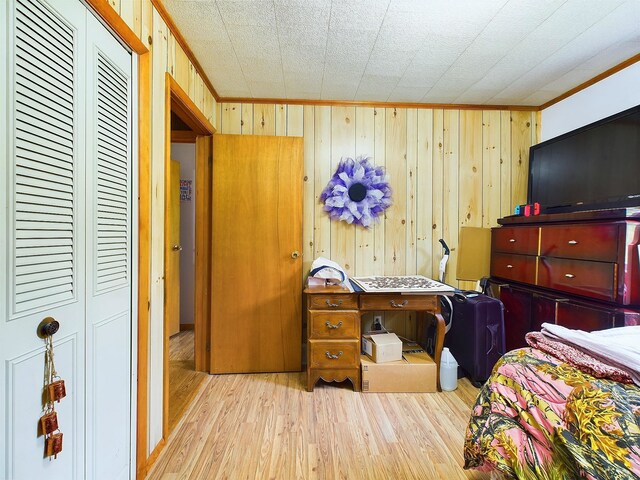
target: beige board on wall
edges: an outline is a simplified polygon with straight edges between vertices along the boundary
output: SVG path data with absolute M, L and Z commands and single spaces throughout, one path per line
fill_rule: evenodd
M 458 252 L 458 259 L 456 273 L 457 280 L 476 281 L 483 277 L 489 276 L 490 264 L 491 229 L 478 227 L 461 227 L 460 231 Z

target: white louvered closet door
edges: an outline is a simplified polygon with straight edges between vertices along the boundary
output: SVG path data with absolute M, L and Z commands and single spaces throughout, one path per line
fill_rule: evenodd
M 131 429 L 131 276 L 132 269 L 131 246 L 131 143 L 130 135 L 131 89 L 131 56 L 99 23 L 93 16 L 89 15 L 87 39 L 87 127 L 92 129 L 87 138 L 86 174 L 87 204 L 86 220 L 87 248 L 86 382 L 87 388 L 86 413 L 87 457 L 86 478 L 110 480 L 128 479 Z
M 98 72 L 95 44 L 112 45 L 103 38 L 93 39 L 102 28 L 78 0 L 4 0 L 0 2 L 0 30 L 4 33 L 0 48 L 0 114 L 3 121 L 0 162 L 0 342 L 0 479 L 37 479 L 127 478 L 130 458 L 130 267 L 130 156 L 129 121 L 131 57 L 121 74 L 126 80 L 124 102 L 127 113 L 123 140 L 114 143 L 128 150 L 113 162 L 125 162 L 115 175 L 107 160 L 100 162 L 100 136 L 108 139 L 106 149 L 112 148 L 117 132 L 107 125 L 122 108 L 124 95 L 110 105 L 114 78 Z M 44 457 L 44 440 L 37 428 L 42 411 L 42 395 L 44 371 L 44 341 L 37 336 L 37 325 L 48 315 L 60 321 L 60 329 L 54 336 L 55 362 L 58 373 L 65 380 L 67 395 L 56 407 L 59 426 L 64 435 L 63 450 L 54 461 Z M 103 69 L 110 69 L 112 53 L 104 53 Z M 124 390 L 111 397 L 107 383 Z M 93 377 L 108 370 L 108 378 Z M 124 252 L 117 246 L 125 238 Z M 114 361 L 112 368 L 104 368 L 105 363 Z M 124 209 L 113 211 L 124 201 Z

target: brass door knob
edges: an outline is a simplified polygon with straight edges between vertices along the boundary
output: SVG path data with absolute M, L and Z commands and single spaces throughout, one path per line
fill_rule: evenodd
M 175 251 L 182 251 L 182 246 L 178 245 L 173 245 L 172 250 Z
M 291 254 L 291 258 L 296 259 L 300 256 L 300 253 L 297 251 L 293 251 Z

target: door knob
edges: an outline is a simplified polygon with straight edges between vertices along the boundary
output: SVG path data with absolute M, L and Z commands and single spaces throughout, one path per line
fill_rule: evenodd
M 175 251 L 182 251 L 182 246 L 178 245 L 173 245 L 172 250 Z
M 291 258 L 296 259 L 300 256 L 300 253 L 297 251 L 293 251 L 291 254 Z

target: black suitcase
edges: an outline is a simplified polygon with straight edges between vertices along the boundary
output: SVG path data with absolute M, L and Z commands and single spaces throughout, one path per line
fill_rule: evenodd
M 479 386 L 488 379 L 497 360 L 505 353 L 504 306 L 500 300 L 477 292 L 456 293 L 451 299 L 453 310 L 451 327 L 446 334 L 444 344 L 449 348 L 462 370 L 471 380 L 474 385 Z

